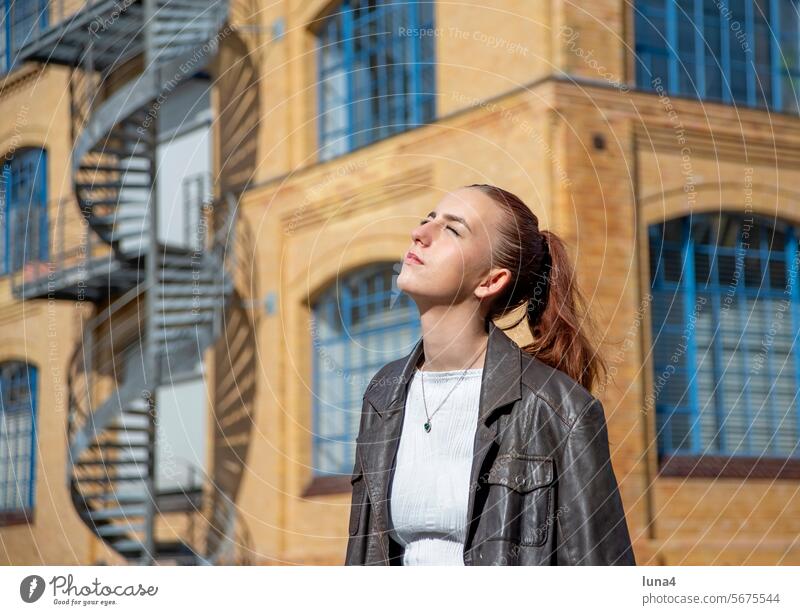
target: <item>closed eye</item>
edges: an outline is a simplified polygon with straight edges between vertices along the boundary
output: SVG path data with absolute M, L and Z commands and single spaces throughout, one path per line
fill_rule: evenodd
M 461 235 L 452 227 L 448 225 L 446 228 L 451 231 L 457 236 Z M 430 221 L 427 219 L 423 219 L 419 221 L 421 225 L 423 225 Z

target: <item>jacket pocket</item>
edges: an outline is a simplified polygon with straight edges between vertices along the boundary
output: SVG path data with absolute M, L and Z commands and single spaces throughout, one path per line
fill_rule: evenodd
M 497 456 L 486 478 L 490 488 L 485 510 L 490 524 L 488 535 L 491 539 L 509 540 L 524 546 L 542 546 L 547 541 L 548 529 L 552 523 L 549 518 L 552 507 L 553 491 L 553 461 L 551 457 L 514 453 L 508 453 Z
M 357 533 L 359 526 L 362 512 L 367 503 L 367 492 L 363 473 L 360 468 L 352 475 L 350 480 L 352 489 L 352 499 L 349 526 L 349 535 L 353 536 Z

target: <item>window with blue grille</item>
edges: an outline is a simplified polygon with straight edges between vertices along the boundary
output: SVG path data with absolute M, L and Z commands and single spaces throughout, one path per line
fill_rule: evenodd
M 434 37 L 419 33 L 434 28 L 434 5 L 433 1 L 344 0 L 320 26 L 317 34 L 318 44 L 319 154 L 321 160 L 326 160 L 435 119 L 435 80 Z
M 314 304 L 312 312 L 313 398 L 313 468 L 316 475 L 350 474 L 352 470 L 363 395 L 371 379 L 383 365 L 410 353 L 421 334 L 417 308 L 408 296 L 397 289 L 395 280 L 400 270 L 400 263 L 378 263 L 357 270 L 331 284 Z
M 27 518 L 33 510 L 35 499 L 36 440 L 36 409 L 37 371 L 35 367 L 19 361 L 0 362 L 0 523 Z
M 798 287 L 798 228 L 780 219 L 730 213 L 694 215 L 649 226 L 654 386 L 659 452 L 671 455 L 714 455 L 785 459 L 800 457 L 800 398 L 800 294 Z
M 637 87 L 644 89 L 732 104 L 763 108 L 792 113 L 800 112 L 800 0 L 637 0 L 635 4 L 635 53 Z
M 3 11 L 2 25 L 0 23 L 0 51 L 2 55 L 0 62 L 0 73 L 8 72 L 17 66 L 16 57 L 20 49 L 48 27 L 48 0 L 0 0 L 0 5 Z
M 36 148 L 18 150 L 4 162 L 0 190 L 0 254 L 2 260 L 0 273 L 6 274 L 19 270 L 26 262 L 47 261 L 49 252 L 48 238 L 47 185 L 47 166 L 46 151 Z

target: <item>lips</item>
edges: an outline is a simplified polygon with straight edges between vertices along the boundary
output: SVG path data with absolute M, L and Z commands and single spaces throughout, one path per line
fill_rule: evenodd
M 405 257 L 405 262 L 423 265 L 424 263 L 421 258 L 411 251 L 408 251 Z

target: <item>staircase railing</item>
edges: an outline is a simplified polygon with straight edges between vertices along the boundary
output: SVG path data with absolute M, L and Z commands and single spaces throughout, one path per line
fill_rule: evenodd
M 193 563 L 215 563 L 237 529 L 235 506 L 220 492 L 209 486 L 215 529 L 207 531 L 200 545 L 197 537 L 184 537 L 198 544 L 167 545 L 155 534 L 157 516 L 193 507 L 195 494 L 164 494 L 156 487 L 156 447 L 157 387 L 197 374 L 188 368 L 220 333 L 222 312 L 233 285 L 225 270 L 231 261 L 225 243 L 231 239 L 236 202 L 229 196 L 209 204 L 202 194 L 202 218 L 213 232 L 201 236 L 198 245 L 174 246 L 160 244 L 157 226 L 157 117 L 160 103 L 183 81 L 204 68 L 213 55 L 228 6 L 221 0 L 89 0 L 82 2 L 58 1 L 46 2 L 47 18 L 30 24 L 30 42 L 22 46 L 20 57 L 72 66 L 73 124 L 75 139 L 72 162 L 77 208 L 97 243 L 109 247 L 115 261 L 142 277 L 85 323 L 80 346 L 75 350 L 69 370 L 69 460 L 67 472 L 73 502 L 85 523 L 116 552 L 129 560 L 145 563 L 189 549 Z M 121 84 L 119 66 L 139 53 L 143 70 Z M 100 305 L 114 294 L 109 290 Z

